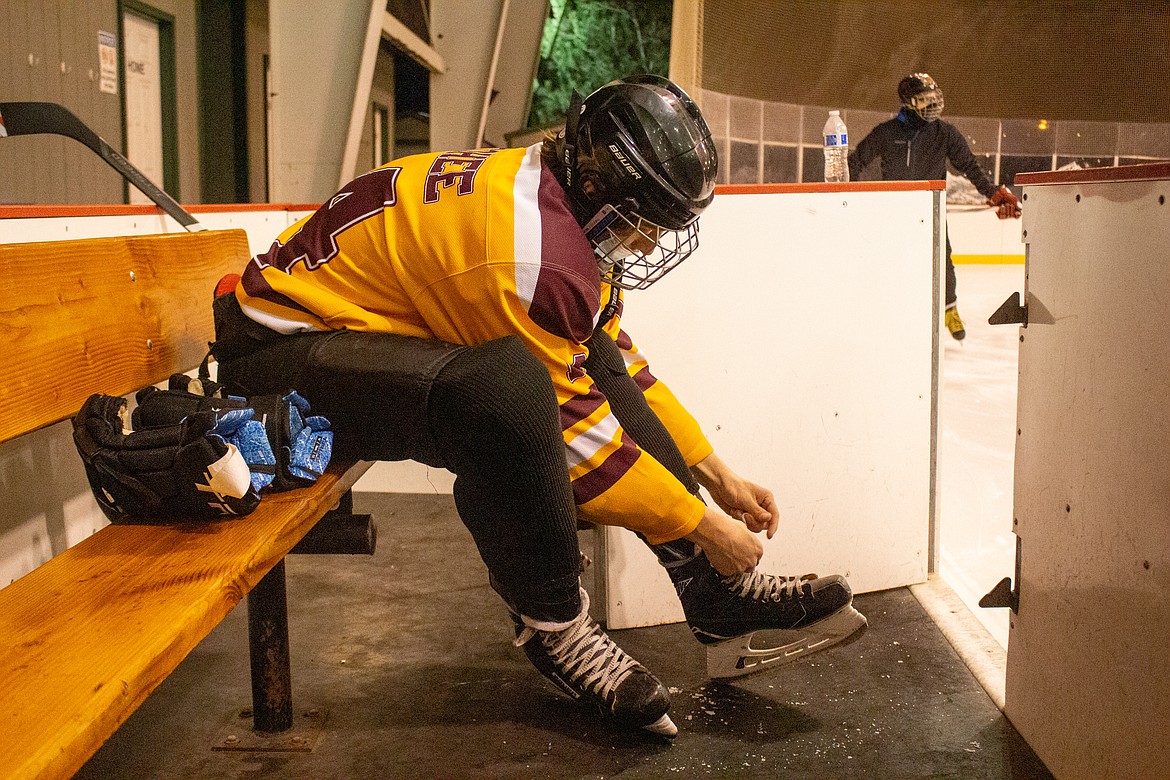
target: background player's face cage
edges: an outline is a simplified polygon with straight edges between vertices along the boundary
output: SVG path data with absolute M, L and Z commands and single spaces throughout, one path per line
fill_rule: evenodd
M 694 220 L 686 227 L 680 230 L 666 229 L 634 213 L 627 216 L 623 211 L 608 205 L 601 209 L 586 227 L 585 231 L 597 254 L 602 280 L 622 290 L 639 290 L 648 288 L 689 256 L 698 247 L 698 221 Z
M 912 97 L 909 102 L 909 107 L 923 119 L 927 121 L 937 120 L 941 115 L 945 106 L 943 91 L 938 87 L 918 94 Z

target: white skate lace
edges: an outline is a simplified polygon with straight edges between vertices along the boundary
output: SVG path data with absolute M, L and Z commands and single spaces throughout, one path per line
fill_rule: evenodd
M 815 574 L 804 575 L 800 577 L 763 574 L 757 571 L 725 579 L 725 583 L 734 591 L 747 598 L 755 600 L 769 599 L 773 601 L 787 600 L 795 596 L 799 587 L 804 583 L 816 578 Z
M 525 626 L 514 642 L 518 648 L 537 635 L 555 663 L 576 685 L 606 699 L 637 665 L 636 661 L 624 653 L 600 628 L 587 614 L 582 614 L 578 621 L 561 631 L 544 631 Z

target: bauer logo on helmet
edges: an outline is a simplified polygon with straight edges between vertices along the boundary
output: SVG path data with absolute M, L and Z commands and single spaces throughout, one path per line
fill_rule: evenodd
M 609 144 L 608 148 L 615 156 L 620 165 L 638 181 L 642 178 L 641 174 L 629 160 L 627 156 L 614 144 Z

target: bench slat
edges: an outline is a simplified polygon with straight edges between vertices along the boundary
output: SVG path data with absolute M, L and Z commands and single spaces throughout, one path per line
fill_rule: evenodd
M 211 304 L 215 284 L 225 273 L 242 271 L 250 256 L 246 233 L 241 230 L 233 230 L 0 245 L 0 340 L 7 352 L 4 371 L 0 373 L 0 442 L 73 416 L 92 392 L 122 396 L 200 363 L 213 332 Z
M 74 774 L 146 697 L 294 545 L 372 464 L 363 461 L 355 464 L 334 464 L 313 487 L 267 496 L 250 516 L 214 522 L 167 525 L 113 525 L 72 547 L 0 591 L 0 776 L 7 778 L 64 777 Z

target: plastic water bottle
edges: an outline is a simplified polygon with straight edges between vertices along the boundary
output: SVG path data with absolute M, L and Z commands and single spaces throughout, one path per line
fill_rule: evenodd
M 847 127 L 841 118 L 839 110 L 831 110 L 824 126 L 823 132 L 824 144 L 824 156 L 825 182 L 849 182 L 848 152 L 849 148 Z

